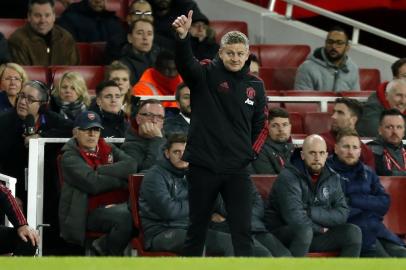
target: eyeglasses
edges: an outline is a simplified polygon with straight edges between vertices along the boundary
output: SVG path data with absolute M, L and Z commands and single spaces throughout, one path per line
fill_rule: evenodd
M 348 44 L 348 41 L 339 40 L 327 39 L 326 42 L 326 44 L 331 46 L 335 44 L 336 45 L 340 47 Z
M 152 11 L 148 11 L 144 12 L 136 10 L 137 11 L 132 11 L 128 14 L 135 16 L 152 16 Z
M 10 77 L 2 78 L 2 80 L 7 81 L 13 81 L 14 80 L 15 81 L 22 82 L 22 79 L 18 77 L 11 77 L 13 76 Z
M 28 104 L 32 104 L 38 102 L 43 102 L 43 100 L 39 100 L 34 98 L 30 96 L 25 95 L 25 93 L 18 93 L 17 96 L 18 99 L 21 100 L 26 99 L 26 100 Z
M 161 122 L 162 120 L 163 122 L 165 117 L 163 115 L 159 115 L 151 113 L 139 113 L 139 115 L 143 116 L 148 119 L 150 120 L 154 120 L 152 119 L 156 118 L 156 120 L 160 122 Z

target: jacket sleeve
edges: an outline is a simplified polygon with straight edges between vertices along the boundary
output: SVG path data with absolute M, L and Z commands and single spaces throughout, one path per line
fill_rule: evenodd
M 337 179 L 335 192 L 329 196 L 334 196 L 331 205 L 315 206 L 310 207 L 310 215 L 313 221 L 323 226 L 328 227 L 344 224 L 347 220 L 349 213 L 349 208 L 346 202 L 345 196 L 342 190 L 340 181 L 335 176 L 333 177 Z
M 23 42 L 14 38 L 11 36 L 9 40 L 9 48 L 12 62 L 14 62 L 21 65 L 31 65 L 33 64 L 29 56 L 28 50 Z
M 110 165 L 108 168 L 102 168 L 105 166 L 102 166 L 96 170 L 93 170 L 78 153 L 73 153 L 73 151 L 68 151 L 64 153 L 62 160 L 62 167 L 64 179 L 66 182 L 85 193 L 93 195 L 101 193 L 126 186 L 127 184 L 127 177 L 123 174 L 121 178 L 103 174 L 108 170 L 112 170 L 117 172 L 128 172 L 128 168 L 133 168 L 134 164 L 131 160 L 120 161 Z M 108 174 L 115 174 L 112 172 Z
M 68 119 L 64 119 L 63 117 L 56 113 L 48 110 L 44 115 L 46 123 L 45 128 L 41 129 L 40 133 L 41 137 L 56 138 L 68 138 L 72 136 L 73 123 L 72 121 Z
M 280 209 L 280 213 L 283 219 L 288 225 L 299 224 L 307 225 L 312 226 L 314 232 L 320 232 L 321 226 L 312 221 L 308 213 L 308 207 L 302 199 L 302 190 L 299 181 L 301 180 L 289 173 L 285 170 L 286 171 L 282 171 L 274 185 L 276 189 L 274 194 L 278 194 L 278 204 Z
M 11 223 L 12 223 L 15 228 L 17 228 L 24 225 L 27 225 L 27 222 L 22 212 L 15 199 L 12 195 L 10 190 L 7 187 L 0 184 L 0 209 L 3 214 L 4 212 Z
M 349 197 L 351 206 L 360 209 L 372 211 L 377 214 L 383 217 L 387 212 L 389 208 L 390 204 L 390 197 L 386 193 L 384 189 L 379 180 L 378 176 L 374 173 L 368 171 L 368 177 L 370 178 L 371 190 L 371 194 L 355 194 Z
M 7 41 L 2 33 L 0 33 L 0 63 L 6 63 L 10 62 L 10 55 Z
M 190 34 L 188 34 L 186 38 L 182 40 L 177 36 L 174 38 L 176 39 L 175 58 L 177 68 L 182 78 L 189 87 L 193 85 L 198 84 L 203 80 L 203 69 L 198 60 L 194 57 L 190 43 Z
M 168 180 L 170 179 L 165 179 L 166 176 L 155 171 L 150 171 L 144 176 L 141 188 L 141 194 L 144 195 L 143 197 L 154 212 L 164 220 L 174 220 L 188 217 L 189 213 L 189 205 L 187 199 L 183 200 L 178 199 L 172 195 L 169 189 L 169 185 Z
M 268 136 L 268 113 L 267 100 L 265 94 L 263 83 L 264 82 L 260 81 L 259 89 L 260 89 L 257 99 L 258 104 L 255 108 L 255 111 L 252 120 L 252 147 L 257 156 L 258 155 L 265 141 Z
M 309 68 L 308 69 L 305 61 L 298 69 L 296 74 L 294 86 L 294 89 L 299 90 L 315 90 L 314 84 L 313 84 L 311 72 Z
M 130 156 L 129 156 L 123 151 L 115 146 L 111 144 L 114 158 L 114 163 L 98 166 L 96 170 L 100 174 L 104 175 L 123 179 L 127 179 L 129 175 L 137 172 L 137 163 L 132 160 Z M 122 169 L 116 169 L 120 167 Z

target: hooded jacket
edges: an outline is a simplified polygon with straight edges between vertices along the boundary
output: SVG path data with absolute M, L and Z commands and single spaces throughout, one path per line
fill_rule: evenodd
M 76 139 L 72 138 L 65 145 L 62 149 L 63 153 L 62 162 L 61 161 L 64 182 L 61 191 L 59 203 L 59 215 L 60 233 L 62 238 L 69 242 L 83 245 L 84 244 L 87 221 L 88 199 L 90 195 L 95 195 L 115 189 L 127 186 L 128 175 L 136 172 L 137 168 L 137 164 L 126 154 L 112 144 L 108 144 L 111 148 L 111 152 L 113 159 L 111 164 L 99 165 L 94 169 L 85 161 L 80 152 Z M 101 137 L 99 144 L 104 141 Z
M 362 247 L 363 251 L 376 249 L 376 239 L 381 238 L 399 245 L 405 246 L 405 243 L 394 234 L 388 230 L 382 222 L 384 216 L 388 211 L 390 204 L 390 198 L 380 183 L 378 176 L 369 168 L 361 162 L 351 166 L 345 164 L 338 159 L 336 155 L 329 157 L 327 162 L 340 176 L 342 187 L 350 207 L 350 213 L 348 218 L 348 222 L 358 225 L 361 229 L 362 233 Z
M 291 161 L 280 173 L 272 187 L 268 201 L 269 204 L 265 212 L 265 223 L 270 231 L 288 225 L 292 225 L 301 224 L 311 226 L 314 233 L 320 232 L 323 227 L 329 228 L 346 223 L 349 211 L 341 186 L 340 177 L 325 164 L 319 176 L 317 183 L 313 185 L 311 177 L 307 168 L 300 156 L 299 149 L 294 152 Z
M 248 165 L 258 154 L 268 135 L 267 112 L 266 100 L 263 82 L 249 73 L 249 59 L 245 64 L 243 68 L 237 72 L 228 71 L 219 57 L 201 64 L 194 57 L 189 42 L 190 34 L 183 40 L 177 39 L 176 52 L 176 62 L 179 72 L 191 91 L 191 101 L 192 113 L 187 145 L 183 158 L 194 165 L 204 167 L 214 172 L 221 173 L 237 173 L 245 170 Z
M 326 56 L 323 47 L 316 49 L 304 63 L 300 65 L 297 71 L 295 80 L 294 89 L 301 90 L 335 91 L 335 92 L 355 90 L 360 91 L 359 76 L 359 71 L 358 67 L 351 59 L 348 55 L 345 55 L 342 65 L 338 67 L 329 61 Z
M 163 156 L 157 162 L 145 175 L 141 186 L 139 202 L 140 206 L 140 214 L 145 237 L 145 244 L 147 249 L 151 247 L 152 239 L 158 234 L 166 230 L 176 228 L 187 229 L 189 221 L 188 187 L 186 177 L 187 169 L 179 169 L 174 167 L 169 160 Z

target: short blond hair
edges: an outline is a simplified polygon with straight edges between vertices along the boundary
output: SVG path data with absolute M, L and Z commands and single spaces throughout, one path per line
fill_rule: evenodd
M 86 83 L 83 77 L 80 73 L 76 72 L 69 71 L 64 73 L 59 81 L 57 86 L 52 93 L 52 95 L 56 97 L 60 97 L 60 88 L 61 90 L 63 80 L 67 79 L 68 80 L 73 84 L 75 91 L 78 96 L 78 99 L 82 101 L 86 106 L 90 106 L 90 98 L 86 84 Z
M 23 67 L 16 63 L 5 63 L 0 66 L 0 79 L 2 79 L 4 73 L 7 68 L 12 69 L 18 73 L 21 76 L 22 80 L 22 84 L 20 85 L 24 85 L 25 82 L 29 80 L 28 76 L 26 72 Z

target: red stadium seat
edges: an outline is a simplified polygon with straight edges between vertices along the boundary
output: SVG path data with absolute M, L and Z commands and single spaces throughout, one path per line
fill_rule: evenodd
M 128 11 L 128 0 L 107 0 L 106 3 L 106 9 L 110 11 L 114 11 L 117 17 L 119 17 L 123 22 L 124 20 L 125 22 Z
M 90 44 L 90 53 L 91 57 L 92 65 L 104 65 L 105 55 L 106 42 L 93 42 L 91 43 Z
M 80 58 L 80 65 L 93 65 L 91 57 L 91 50 L 90 43 L 82 42 L 76 42 L 76 46 L 79 52 Z
M 52 66 L 50 67 L 51 71 L 51 81 L 55 84 L 59 82 L 59 80 L 65 72 L 70 71 L 75 71 L 80 73 L 84 78 L 86 82 L 88 89 L 95 89 L 98 84 L 104 79 L 104 67 L 102 66 Z
M 210 22 L 210 27 L 214 29 L 216 34 L 215 38 L 217 43 L 220 43 L 221 37 L 226 33 L 233 30 L 236 30 L 241 32 L 248 36 L 248 27 L 246 22 L 242 21 L 233 21 L 217 20 L 213 20 L 211 21 Z
M 406 234 L 406 195 L 406 177 L 400 176 L 385 176 L 387 177 L 380 176 L 380 180 L 386 191 L 390 195 L 391 203 L 390 207 L 387 213 L 384 218 L 384 223 L 389 230 L 403 238 L 405 238 Z
M 291 112 L 290 114 L 289 112 L 289 117 L 292 128 L 291 129 L 291 133 L 298 134 L 302 134 L 306 133 L 304 131 L 303 117 L 301 113 L 295 112 Z
M 256 55 L 258 59 L 259 60 L 260 60 L 259 55 L 259 46 L 261 45 L 250 45 L 250 52 Z
M 272 67 L 276 68 L 289 67 L 298 67 L 307 57 L 310 51 L 310 46 L 306 45 L 296 44 L 261 44 L 260 47 L 260 61 L 262 67 Z
M 18 28 L 22 26 L 26 23 L 26 20 L 25 19 L 13 18 L 3 18 L 1 19 L 0 20 L 0 32 L 4 35 L 6 39 L 8 39 L 14 31 Z
M 375 91 L 370 91 L 365 90 L 361 91 L 342 91 L 337 94 L 343 97 L 368 97 L 373 93 L 375 93 Z
M 360 86 L 361 90 L 377 90 L 380 83 L 381 83 L 380 72 L 378 69 L 374 69 L 360 68 L 359 70 Z
M 259 71 L 259 75 L 264 82 L 266 89 L 275 90 L 289 90 L 294 89 L 294 82 L 297 68 L 278 68 L 260 67 Z
M 331 114 L 327 112 L 309 112 L 304 115 L 304 133 L 307 134 L 318 134 L 326 132 L 330 130 L 331 126 Z
M 319 112 L 321 111 L 320 104 L 317 102 L 297 102 L 291 101 L 293 102 L 284 102 L 283 105 L 289 112 L 298 112 L 302 113 L 313 112 Z M 321 91 L 311 91 L 297 90 L 294 90 L 290 91 L 279 91 L 285 96 L 297 96 L 320 97 L 333 97 L 338 96 L 337 93 L 333 92 Z M 330 112 L 333 110 L 334 104 L 332 103 L 328 103 L 328 106 L 327 111 Z
M 139 213 L 139 194 L 143 178 L 143 175 L 138 174 L 134 174 L 129 176 L 129 181 L 128 179 L 129 184 L 130 198 L 131 211 L 134 225 L 139 231 L 138 236 L 132 239 L 132 247 L 136 249 L 138 256 L 156 256 L 160 257 L 165 256 L 177 256 L 177 254 L 170 252 L 146 251 L 144 248 L 144 235 L 142 227 L 141 220 Z
M 47 67 L 41 66 L 22 66 L 27 73 L 30 80 L 38 80 L 48 84 L 49 74 L 49 70 Z

